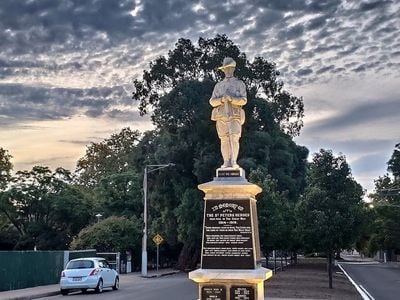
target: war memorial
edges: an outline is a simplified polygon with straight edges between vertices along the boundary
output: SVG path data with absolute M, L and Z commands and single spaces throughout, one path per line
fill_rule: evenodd
M 216 122 L 216 128 L 221 144 L 221 152 L 224 164 L 216 170 L 216 175 L 211 182 L 201 184 L 197 187 L 205 193 L 205 197 L 201 259 L 201 268 L 189 273 L 189 278 L 198 284 L 199 300 L 264 300 L 264 281 L 272 277 L 272 271 L 262 267 L 260 262 L 261 258 L 256 201 L 256 195 L 262 191 L 260 187 L 247 181 L 244 170 L 237 163 L 242 126 L 245 121 L 244 111 L 241 107 L 247 103 L 245 83 L 234 77 L 236 62 L 231 58 L 227 57 L 220 68 L 225 74 L 225 79 L 216 84 L 209 103 L 213 107 L 211 119 Z

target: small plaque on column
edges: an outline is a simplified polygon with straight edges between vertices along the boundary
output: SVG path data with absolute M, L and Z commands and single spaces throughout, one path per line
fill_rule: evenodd
M 222 178 L 222 177 L 227 178 L 236 177 L 240 177 L 242 176 L 241 172 L 242 173 L 240 169 L 218 169 L 217 172 L 217 177 Z
M 210 285 L 206 286 L 203 286 L 201 290 L 201 300 L 227 300 L 226 297 L 226 288 L 223 286 Z
M 232 286 L 230 289 L 230 300 L 255 300 L 255 292 L 253 287 L 249 286 Z

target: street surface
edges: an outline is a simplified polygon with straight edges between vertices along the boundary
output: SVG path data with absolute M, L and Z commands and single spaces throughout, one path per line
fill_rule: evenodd
M 400 267 L 386 264 L 372 264 L 351 262 L 353 263 L 339 263 L 347 273 L 364 292 L 368 295 L 370 299 L 381 300 L 396 300 L 400 299 Z
M 175 275 L 165 276 L 157 278 L 143 278 L 137 275 L 122 275 L 120 278 L 120 289 L 116 291 L 106 288 L 102 294 L 96 294 L 93 290 L 89 290 L 86 294 L 83 294 L 79 291 L 69 294 L 67 299 L 74 300 L 78 300 L 82 299 L 86 300 L 97 299 L 106 299 L 121 300 L 125 299 L 145 300 L 168 299 L 194 300 L 198 298 L 196 283 L 188 279 L 188 275 L 184 273 L 180 273 Z M 50 300 L 61 299 L 66 300 L 66 296 L 58 295 L 50 297 L 40 298 L 43 300 Z

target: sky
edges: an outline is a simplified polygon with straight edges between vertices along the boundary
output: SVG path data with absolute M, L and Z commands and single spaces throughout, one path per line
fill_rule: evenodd
M 8 150 L 12 156 L 15 170 L 29 169 L 35 165 L 45 165 L 54 168 L 61 166 L 72 170 L 90 142 L 98 142 L 127 126 L 143 131 L 151 128 L 150 118 L 139 116 L 136 102 L 131 99 L 132 81 L 140 77 L 144 69 L 148 69 L 150 61 L 168 52 L 181 37 L 189 39 L 196 44 L 199 37 L 212 38 L 219 34 L 226 34 L 251 59 L 259 55 L 276 63 L 287 90 L 304 99 L 305 109 L 304 127 L 296 142 L 309 148 L 311 154 L 323 148 L 346 156 L 355 178 L 368 192 L 372 192 L 375 179 L 386 173 L 386 165 L 400 137 L 400 0 L 349 1 L 337 0 L 233 0 L 229 1 L 145 0 L 0 0 L 0 146 Z

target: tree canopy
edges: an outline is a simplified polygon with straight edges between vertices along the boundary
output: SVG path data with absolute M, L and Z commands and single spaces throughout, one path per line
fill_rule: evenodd
M 236 76 L 245 82 L 248 92 L 248 99 L 263 98 L 269 105 L 270 115 L 278 126 L 291 136 L 298 135 L 303 124 L 302 120 L 304 109 L 302 98 L 295 97 L 283 89 L 283 83 L 276 78 L 280 75 L 274 63 L 268 61 L 262 57 L 255 57 L 253 61 L 248 60 L 246 54 L 240 51 L 239 47 L 232 42 L 226 35 L 218 35 L 214 38 L 209 39 L 199 38 L 197 47 L 188 39 L 179 39 L 174 49 L 169 51 L 167 56 L 161 56 L 150 63 L 150 70 L 143 71 L 143 79 L 134 81 L 133 99 L 139 101 L 139 109 L 142 114 L 148 113 L 150 108 L 154 109 L 160 107 L 161 98 L 167 94 L 180 83 L 193 79 L 201 81 L 209 80 L 215 83 L 222 78 L 222 73 L 216 70 L 225 57 L 232 57 L 237 62 Z M 154 122 L 157 115 L 153 114 Z
M 162 229 L 174 244 L 174 238 L 183 245 L 179 266 L 183 268 L 192 266 L 187 265 L 187 257 L 193 257 L 194 249 L 199 248 L 202 217 L 202 197 L 196 186 L 213 178 L 215 170 L 221 163 L 220 147 L 214 123 L 210 120 L 211 108 L 208 102 L 216 81 L 222 79 L 222 73 L 216 69 L 228 55 L 237 61 L 236 76 L 246 83 L 247 89 L 248 104 L 244 107 L 247 121 L 244 125 L 238 162 L 248 173 L 259 168 L 273 177 L 278 192 L 285 193 L 287 201 L 295 203 L 305 185 L 305 173 L 308 150 L 295 144 L 291 137 L 299 134 L 302 126 L 303 102 L 283 89 L 283 83 L 278 80 L 279 73 L 274 64 L 261 57 L 256 57 L 251 63 L 235 44 L 224 35 L 219 35 L 211 39 L 200 38 L 196 47 L 190 40 L 179 39 L 173 50 L 151 62 L 149 69 L 143 72 L 143 78 L 135 80 L 133 98 L 138 101 L 141 114 L 150 113 L 156 130 L 146 133 L 137 145 L 136 152 L 141 159 L 137 160 L 140 171 L 145 164 L 174 162 L 176 166 L 149 177 L 149 194 L 154 231 Z M 192 217 L 182 216 L 182 212 L 190 212 Z
M 303 199 L 299 202 L 298 209 L 300 226 L 302 229 L 305 245 L 305 247 L 313 251 L 331 251 L 348 248 L 356 241 L 359 235 L 361 220 L 361 212 L 363 208 L 363 203 L 362 199 L 363 193 L 362 187 L 352 177 L 350 168 L 342 154 L 337 157 L 333 155 L 332 151 L 321 149 L 319 153 L 316 153 L 310 166 L 307 178 L 308 183 Z
M 382 176 L 375 180 L 375 192 L 368 196 L 372 199 L 371 207 L 373 219 L 372 218 L 370 236 L 368 246 L 369 253 L 373 254 L 378 250 L 387 250 L 390 257 L 393 251 L 400 253 L 400 172 L 400 144 L 396 144 L 395 148 L 387 164 L 388 166 L 388 170 L 393 176 L 389 174 Z
M 91 206 L 81 191 L 72 185 L 73 177 L 71 173 L 65 169 L 59 168 L 53 172 L 46 167 L 35 166 L 31 171 L 18 171 L 13 178 L 9 188 L 0 194 L 0 211 L 3 216 L 6 217 L 18 234 L 18 239 L 15 249 L 31 249 L 35 246 L 39 249 L 66 249 L 71 241 L 73 236 L 79 232 L 81 228 L 85 226 L 90 219 L 91 213 Z
M 11 161 L 12 156 L 8 153 L 8 151 L 0 147 L 0 191 L 5 188 L 9 180 L 10 180 L 11 172 L 13 168 Z
M 140 246 L 140 222 L 135 218 L 130 218 L 130 219 L 123 217 L 112 216 L 91 225 L 82 230 L 77 237 L 71 244 L 71 249 L 95 249 L 98 251 L 125 251 L 129 249 L 138 249 Z
M 307 187 L 305 191 L 303 199 L 298 203 L 297 210 L 297 219 L 299 230 L 303 244 L 303 249 L 308 251 L 323 252 L 327 253 L 329 258 L 328 266 L 329 272 L 329 287 L 332 288 L 332 256 L 333 252 L 352 247 L 354 243 L 358 240 L 362 232 L 363 218 L 363 203 L 362 199 L 363 193 L 362 187 L 358 184 L 352 176 L 350 168 L 343 155 L 334 156 L 332 151 L 321 149 L 320 152 L 315 154 L 309 168 L 307 179 Z
M 392 173 L 394 177 L 397 177 L 397 180 L 400 176 L 400 143 L 399 143 L 395 145 L 395 148 L 391 157 L 389 161 L 388 162 L 388 171 Z

